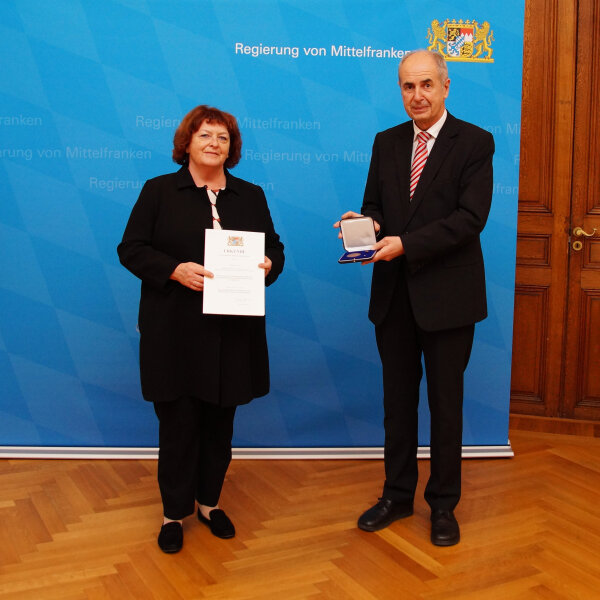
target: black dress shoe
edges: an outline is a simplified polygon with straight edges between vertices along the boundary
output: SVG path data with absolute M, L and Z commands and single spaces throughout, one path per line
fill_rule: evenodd
M 433 510 L 431 516 L 432 525 L 431 534 L 431 540 L 434 545 L 441 546 L 449 546 L 457 544 L 460 540 L 460 532 L 458 523 L 452 510 Z
M 210 529 L 213 535 L 220 538 L 225 539 L 233 538 L 235 535 L 235 527 L 222 509 L 212 509 L 209 514 L 210 519 L 205 518 L 201 513 L 200 509 L 198 509 L 197 515 L 200 522 L 206 524 Z
M 358 526 L 361 530 L 372 532 L 380 530 L 387 527 L 393 522 L 399 519 L 407 517 L 413 514 L 413 504 L 398 503 L 386 498 L 380 498 L 379 502 L 371 508 L 364 512 L 358 520 Z
M 158 538 L 158 544 L 162 551 L 166 553 L 175 553 L 181 550 L 183 543 L 183 532 L 181 523 L 174 521 L 162 525 Z

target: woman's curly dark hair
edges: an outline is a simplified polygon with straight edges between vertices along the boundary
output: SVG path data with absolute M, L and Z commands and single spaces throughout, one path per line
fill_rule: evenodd
M 204 122 L 214 123 L 218 123 L 227 128 L 230 138 L 230 145 L 229 154 L 224 164 L 225 168 L 231 168 L 238 164 L 241 157 L 242 140 L 236 119 L 233 115 L 210 106 L 204 105 L 199 105 L 187 113 L 179 125 L 174 135 L 172 157 L 174 162 L 181 164 L 187 163 L 187 149 L 193 136 Z

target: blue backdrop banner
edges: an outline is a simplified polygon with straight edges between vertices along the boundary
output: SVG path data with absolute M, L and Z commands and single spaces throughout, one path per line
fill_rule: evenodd
M 490 317 L 478 326 L 471 362 L 466 377 L 464 445 L 507 444 L 514 285 L 522 59 L 523 2 L 387 0 L 103 0 L 10 0 L 0 3 L 0 46 L 3 59 L 0 93 L 0 445 L 45 446 L 156 447 L 157 429 L 152 406 L 141 399 L 139 388 L 137 314 L 140 282 L 117 263 L 116 247 L 144 180 L 177 169 L 170 159 L 173 134 L 181 118 L 197 104 L 212 104 L 237 116 L 243 139 L 242 160 L 232 173 L 264 187 L 277 230 L 286 246 L 287 266 L 277 283 L 267 290 L 267 329 L 271 358 L 272 392 L 237 411 L 235 445 L 239 447 L 346 447 L 383 445 L 381 372 L 372 326 L 367 319 L 371 267 L 337 264 L 342 248 L 332 225 L 345 210 L 359 210 L 375 133 L 406 120 L 397 80 L 397 66 L 405 51 L 433 47 L 447 56 L 451 81 L 447 106 L 453 114 L 493 132 L 496 142 L 494 194 L 491 215 L 483 235 Z M 421 402 L 420 444 L 429 444 L 427 402 Z

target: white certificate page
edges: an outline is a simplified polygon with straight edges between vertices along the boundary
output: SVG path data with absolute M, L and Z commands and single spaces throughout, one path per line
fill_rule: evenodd
M 214 278 L 204 277 L 203 306 L 203 313 L 210 314 L 260 316 L 265 316 L 265 271 L 257 266 L 265 261 L 265 233 L 227 230 L 206 229 L 205 234 L 205 268 L 214 274 Z

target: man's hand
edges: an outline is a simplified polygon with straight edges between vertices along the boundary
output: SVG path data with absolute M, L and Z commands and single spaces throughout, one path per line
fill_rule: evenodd
M 387 236 L 382 239 L 372 246 L 372 249 L 377 250 L 377 252 L 371 260 L 362 262 L 362 264 L 370 264 L 381 260 L 390 261 L 398 256 L 404 254 L 404 248 L 400 236 Z
M 195 291 L 202 291 L 204 286 L 204 277 L 212 278 L 214 275 L 209 271 L 204 268 L 204 266 L 193 262 L 188 262 L 184 263 L 180 263 L 170 276 L 170 278 Z

